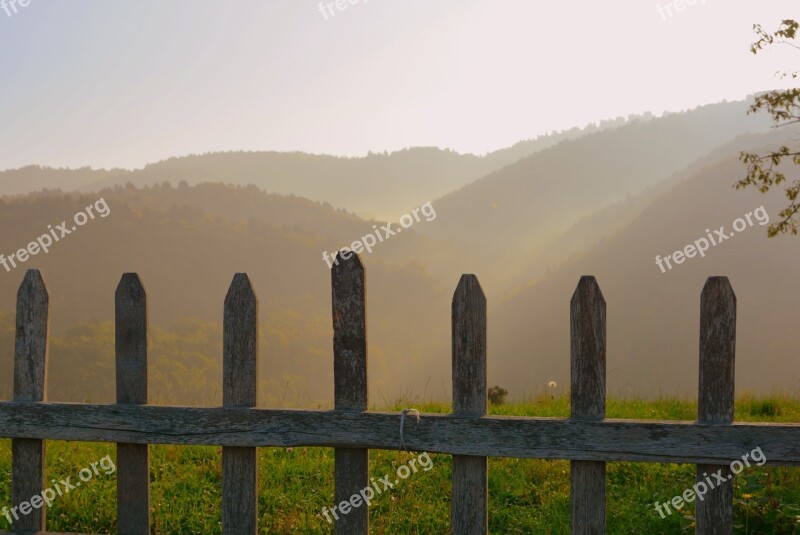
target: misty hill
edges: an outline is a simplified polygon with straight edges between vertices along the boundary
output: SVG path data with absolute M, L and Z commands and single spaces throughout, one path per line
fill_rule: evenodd
M 176 187 L 182 180 L 191 185 L 207 182 L 219 182 L 240 185 L 254 185 L 266 191 L 287 195 L 292 194 L 323 202 L 368 217 L 397 218 L 411 209 L 443 195 L 534 152 L 550 147 L 562 141 L 622 125 L 626 120 L 620 118 L 581 128 L 551 133 L 482 156 L 478 156 L 433 148 L 412 148 L 391 153 L 371 153 L 367 156 L 349 158 L 302 153 L 258 152 L 229 152 L 175 157 L 134 170 L 56 169 L 34 166 L 0 172 L 0 195 L 27 193 L 47 189 L 94 191 L 130 183 L 138 187 L 150 186 L 167 182 Z
M 726 159 L 737 158 L 741 151 L 751 149 L 767 141 L 771 147 L 790 142 L 786 131 L 778 130 L 768 134 L 758 134 L 744 135 L 712 151 L 706 156 L 671 176 L 647 188 L 640 193 L 600 208 L 588 216 L 584 217 L 564 232 L 550 237 L 530 253 L 520 254 L 499 269 L 496 275 L 508 278 L 507 288 L 511 291 L 530 284 L 563 265 L 568 260 L 584 254 L 596 245 L 612 238 L 648 209 L 654 200 L 678 185 L 705 171 L 711 162 Z M 742 167 L 737 177 L 742 178 L 746 170 Z
M 502 289 L 508 285 L 507 274 L 502 273 L 507 263 L 526 256 L 534 260 L 536 250 L 583 218 L 603 207 L 640 192 L 677 172 L 715 148 L 745 133 L 764 131 L 769 127 L 768 117 L 746 116 L 747 102 L 736 102 L 704 106 L 687 112 L 672 114 L 646 122 L 635 122 L 565 142 L 525 158 L 435 201 L 439 216 L 436 223 L 419 230 L 464 252 L 455 261 L 462 269 L 487 273 L 485 289 Z
M 656 254 L 665 257 L 724 225 L 726 234 L 733 231 L 732 221 L 764 205 L 770 217 L 776 217 L 785 200 L 781 195 L 765 196 L 755 191 L 734 191 L 730 185 L 744 174 L 735 149 L 743 144 L 741 140 L 726 149 L 727 157 L 718 158 L 719 153 L 695 165 L 691 175 L 647 204 L 624 228 L 495 307 L 491 316 L 491 376 L 514 393 L 543 388 L 550 379 L 565 388 L 569 385 L 569 301 L 581 275 L 596 275 L 607 302 L 608 327 L 607 360 L 609 392 L 651 394 L 663 388 L 666 394 L 696 396 L 698 361 L 699 296 L 707 276 L 728 275 L 738 298 L 737 390 L 796 389 L 800 376 L 796 357 L 800 351 L 800 342 L 791 334 L 800 310 L 796 278 L 800 263 L 800 242 L 787 237 L 767 239 L 766 227 L 757 222 L 711 249 L 703 257 L 688 259 L 663 273 L 655 263 Z M 768 147 L 775 148 L 774 135 L 758 139 Z M 749 149 L 760 149 L 751 138 Z
M 44 167 L 39 165 L 31 165 L 19 169 L 0 171 L 0 195 L 19 195 L 39 191 L 43 189 L 60 189 L 64 191 L 74 191 L 101 180 L 112 174 L 126 173 L 124 170 L 116 169 L 111 171 L 103 170 L 95 170 L 88 167 L 73 169 Z
M 0 311 L 13 312 L 17 288 L 27 268 L 40 267 L 50 290 L 54 341 L 51 350 L 51 399 L 74 400 L 82 387 L 95 400 L 113 400 L 113 327 L 114 290 L 123 272 L 138 271 L 146 287 L 154 338 L 154 391 L 176 403 L 214 403 L 214 388 L 204 388 L 217 374 L 220 362 L 219 333 L 224 298 L 234 273 L 248 272 L 258 295 L 263 336 L 261 378 L 273 385 L 264 393 L 274 399 L 276 389 L 289 391 L 289 401 L 322 402 L 332 399 L 332 337 L 330 311 L 330 271 L 321 258 L 322 251 L 334 244 L 348 244 L 373 226 L 353 216 L 312 201 L 263 193 L 254 188 L 214 185 L 174 188 L 163 185 L 145 189 L 117 188 L 90 195 L 45 193 L 0 200 L 0 252 L 8 256 L 64 220 L 70 219 L 102 196 L 111 212 L 105 217 L 97 217 L 54 244 L 48 254 L 39 254 L 9 273 L 0 266 Z M 435 340 L 447 337 L 448 297 L 423 266 L 408 255 L 408 249 L 422 250 L 428 240 L 416 237 L 413 229 L 384 243 L 371 255 L 363 256 L 369 277 L 370 377 L 372 386 L 388 394 L 395 385 L 409 384 L 413 361 L 428 361 Z M 0 390 L 9 396 L 13 341 L 0 341 Z M 395 265 L 386 259 L 394 254 L 403 261 Z

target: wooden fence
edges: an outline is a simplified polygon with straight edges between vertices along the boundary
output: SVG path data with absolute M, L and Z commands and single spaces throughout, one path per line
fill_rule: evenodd
M 45 439 L 117 443 L 118 533 L 128 535 L 149 534 L 150 522 L 148 444 L 222 445 L 222 533 L 239 535 L 257 533 L 257 447 L 319 446 L 335 448 L 335 503 L 343 502 L 369 484 L 369 449 L 395 450 L 400 448 L 401 414 L 368 411 L 365 274 L 357 255 L 339 261 L 332 269 L 332 308 L 334 335 L 335 410 L 329 411 L 255 409 L 257 390 L 257 299 L 246 274 L 235 275 L 224 305 L 223 408 L 197 408 L 147 405 L 147 310 L 145 290 L 136 274 L 124 274 L 116 292 L 116 405 L 47 403 L 46 382 L 49 301 L 44 281 L 37 270 L 28 271 L 18 292 L 13 401 L 0 403 L 0 436 L 12 438 L 12 501 L 16 505 L 41 492 L 49 485 L 45 476 Z M 605 419 L 606 304 L 594 277 L 582 277 L 571 300 L 571 419 L 487 416 L 486 365 L 486 300 L 475 275 L 463 275 L 452 301 L 453 415 L 430 414 L 404 419 L 403 442 L 407 450 L 452 454 L 451 527 L 454 534 L 483 534 L 488 532 L 487 457 L 566 459 L 571 461 L 571 526 L 574 534 L 604 533 L 606 522 L 606 461 L 696 463 L 697 480 L 760 446 L 770 465 L 800 465 L 800 424 L 733 423 L 736 298 L 726 277 L 709 278 L 701 294 L 699 402 L 697 422 Z M 732 534 L 732 483 L 718 486 L 695 504 L 697 534 Z M 367 534 L 369 509 L 362 507 L 340 517 L 334 530 L 338 534 Z M 15 521 L 16 532 L 46 530 L 46 505 Z M 650 506 L 641 515 L 656 514 Z

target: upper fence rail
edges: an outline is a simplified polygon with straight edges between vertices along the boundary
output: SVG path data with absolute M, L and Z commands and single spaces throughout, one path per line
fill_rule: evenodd
M 400 413 L 368 411 L 365 271 L 357 255 L 338 261 L 331 270 L 335 400 L 334 411 L 256 409 L 257 381 L 258 300 L 246 274 L 235 275 L 224 305 L 223 406 L 211 408 L 148 406 L 147 401 L 147 294 L 137 274 L 124 274 L 116 293 L 116 322 L 117 404 L 102 405 L 46 402 L 49 296 L 40 272 L 29 270 L 18 291 L 13 401 L 0 402 L 0 437 L 12 438 L 12 500 L 17 504 L 45 490 L 45 440 L 117 442 L 118 492 L 118 533 L 134 535 L 150 533 L 149 472 L 149 444 L 206 445 L 223 446 L 222 531 L 228 535 L 258 532 L 256 447 L 320 446 L 336 448 L 335 499 L 344 500 L 369 484 L 369 449 L 425 451 L 453 455 L 451 526 L 455 534 L 488 533 L 488 457 L 570 459 L 572 533 L 605 533 L 606 461 L 696 463 L 698 478 L 741 457 L 742 453 L 760 446 L 768 464 L 800 466 L 800 424 L 733 423 L 736 298 L 726 277 L 710 277 L 701 294 L 699 404 L 696 422 L 606 419 L 606 305 L 594 277 L 582 277 L 571 300 L 571 418 L 551 418 L 488 416 L 486 398 L 486 300 L 476 276 L 464 274 L 455 292 L 452 307 L 453 415 L 429 414 L 403 420 Z M 732 485 L 722 485 L 696 502 L 696 533 L 732 533 Z M 367 534 L 368 508 L 356 508 L 336 522 L 336 533 Z M 15 522 L 17 533 L 46 529 L 46 505 Z

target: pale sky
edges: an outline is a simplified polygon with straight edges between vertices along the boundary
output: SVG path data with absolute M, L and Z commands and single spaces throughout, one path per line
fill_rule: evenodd
M 36 163 L 50 166 L 137 167 L 172 156 L 223 150 L 294 150 L 352 156 L 413 146 L 433 146 L 481 154 L 545 133 L 631 113 L 677 111 L 725 99 L 737 101 L 752 92 L 789 85 L 775 78 L 775 71 L 797 67 L 800 51 L 785 47 L 754 56 L 749 52 L 754 22 L 774 30 L 783 18 L 800 18 L 797 0 L 701 0 L 664 19 L 652 0 L 367 0 L 361 0 L 323 16 L 316 0 L 30 0 L 30 5 L 0 12 L 0 170 Z

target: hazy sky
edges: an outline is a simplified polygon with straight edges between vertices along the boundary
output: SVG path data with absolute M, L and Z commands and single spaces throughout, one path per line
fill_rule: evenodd
M 630 113 L 675 111 L 787 84 L 775 79 L 776 70 L 796 67 L 800 52 L 787 47 L 756 56 L 749 53 L 753 22 L 774 30 L 781 19 L 800 17 L 797 1 L 700 0 L 669 18 L 664 0 L 659 3 L 648 0 L 557 0 L 361 0 L 323 16 L 318 1 L 304 0 L 30 0 L 30 5 L 0 15 L 0 170 L 34 163 L 54 166 L 135 167 L 171 156 L 219 150 L 295 150 L 346 155 L 432 145 L 481 154 L 544 133 Z

